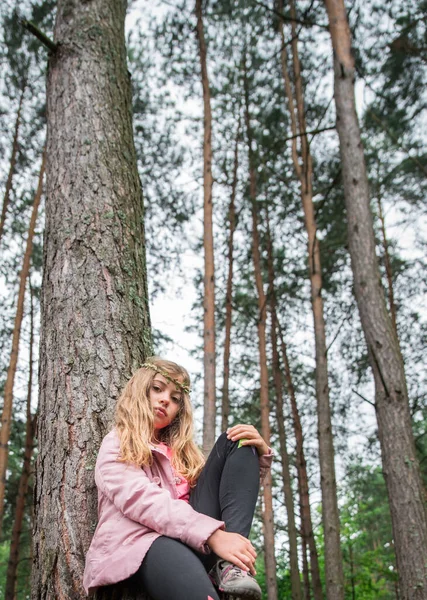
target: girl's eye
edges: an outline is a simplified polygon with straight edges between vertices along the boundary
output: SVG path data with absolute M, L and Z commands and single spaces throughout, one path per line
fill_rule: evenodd
M 159 386 L 152 386 L 152 388 L 154 391 L 159 392 L 161 391 Z
M 180 403 L 181 401 L 181 397 L 173 397 L 173 401 L 177 403 Z

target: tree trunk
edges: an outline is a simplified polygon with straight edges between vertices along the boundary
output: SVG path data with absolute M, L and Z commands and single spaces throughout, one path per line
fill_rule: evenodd
M 36 466 L 34 553 L 32 600 L 80 600 L 85 596 L 82 583 L 85 556 L 97 523 L 97 494 L 94 478 L 94 467 L 101 440 L 112 425 L 115 403 L 126 381 L 152 351 L 146 277 L 143 200 L 133 139 L 130 77 L 127 70 L 124 25 L 127 2 L 114 0 L 94 0 L 90 2 L 58 1 L 54 37 L 59 49 L 50 59 L 47 87 L 46 221 L 41 309 L 41 320 L 38 440 L 39 450 Z
M 14 600 L 15 596 L 16 576 L 19 559 L 19 546 L 23 520 L 27 496 L 28 486 L 31 468 L 31 461 L 33 450 L 33 444 L 36 421 L 36 417 L 32 418 L 31 411 L 32 388 L 33 376 L 33 350 L 34 328 L 33 303 L 33 294 L 31 290 L 30 327 L 29 358 L 29 373 L 26 412 L 26 424 L 25 447 L 23 465 L 18 487 L 18 492 L 16 502 L 14 523 L 13 525 L 9 557 L 5 590 L 5 600 Z
M 311 596 L 310 591 L 310 585 L 309 570 L 307 554 L 307 541 L 302 533 L 301 539 L 302 537 L 302 551 L 303 573 L 304 595 L 304 600 L 310 600 Z
M 267 444 L 270 444 L 270 439 L 268 373 L 266 342 L 266 319 L 267 315 L 266 304 L 266 297 L 264 292 L 262 274 L 259 240 L 256 198 L 256 178 L 253 154 L 249 106 L 249 93 L 245 67 L 244 77 L 245 93 L 245 118 L 248 142 L 250 201 L 251 199 L 252 225 L 252 254 L 259 309 L 258 326 L 258 334 L 260 369 L 260 395 L 261 429 L 262 435 Z M 272 478 L 270 470 L 264 482 L 263 489 L 264 508 L 263 514 L 265 573 L 268 600 L 277 600 L 278 596 L 276 573 L 276 564 L 274 548 L 274 526 L 273 509 Z
M 340 542 L 340 528 L 336 486 L 333 437 L 329 396 L 326 336 L 322 294 L 322 283 L 320 249 L 317 237 L 317 228 L 313 203 L 312 180 L 312 158 L 307 140 L 303 89 L 298 49 L 298 37 L 296 27 L 296 14 L 294 1 L 290 0 L 290 9 L 292 37 L 292 54 L 297 120 L 295 116 L 295 105 L 287 65 L 286 49 L 283 31 L 283 24 L 281 20 L 282 50 L 282 72 L 291 115 L 292 133 L 299 128 L 302 164 L 300 164 L 296 149 L 296 137 L 293 143 L 292 155 L 296 174 L 300 181 L 302 202 L 308 239 L 308 260 L 315 339 L 316 367 L 316 387 L 318 422 L 319 456 L 322 496 L 322 519 L 324 528 L 326 593 L 329 600 L 344 600 L 344 580 Z M 279 12 L 283 10 L 283 0 L 279 0 Z
M 271 319 L 272 364 L 276 398 L 276 414 L 281 458 L 282 462 L 282 474 L 284 495 L 288 521 L 289 554 L 292 600 L 302 600 L 302 590 L 298 562 L 298 548 L 293 493 L 291 483 L 290 465 L 284 420 L 282 382 L 276 329 L 277 325 L 276 296 L 275 298 L 273 251 L 269 222 L 268 205 L 266 217 L 267 232 L 268 271 L 269 287 L 269 300 Z
M 204 184 L 204 231 L 203 236 L 205 269 L 204 278 L 204 407 L 203 430 L 203 452 L 207 457 L 215 442 L 216 395 L 215 390 L 216 383 L 215 378 L 215 284 L 213 230 L 213 212 L 212 189 L 213 185 L 212 168 L 212 121 L 209 82 L 207 68 L 207 50 L 204 36 L 202 12 L 202 0 L 197 0 L 195 9 L 197 20 L 196 32 L 199 44 L 199 51 L 203 92 L 204 112 L 203 172 Z
M 350 32 L 343 0 L 325 0 L 329 21 L 334 57 L 334 72 L 335 98 L 347 213 L 349 247 L 354 277 L 354 286 L 360 317 L 368 348 L 370 364 L 374 374 L 376 410 L 384 473 L 389 497 L 402 600 L 420 600 L 427 598 L 427 522 L 419 466 L 417 461 L 409 408 L 408 396 L 403 362 L 397 337 L 387 310 L 375 250 L 375 243 L 367 177 L 362 144 L 354 97 L 354 62 L 351 50 Z
M 380 220 L 380 224 L 384 253 L 384 258 L 388 288 L 389 310 L 394 330 L 397 337 L 397 322 L 396 307 L 394 298 L 393 283 L 393 277 L 391 263 L 390 259 L 388 242 L 386 234 L 384 214 L 382 208 L 382 203 L 380 195 L 380 191 L 378 191 L 378 215 Z
M 39 176 L 38 185 L 33 204 L 29 227 L 27 240 L 22 269 L 20 274 L 18 298 L 14 326 L 12 337 L 12 345 L 10 359 L 4 391 L 4 402 L 1 420 L 0 441 L 0 536 L 1 532 L 4 513 L 4 504 L 7 466 L 8 460 L 8 444 L 10 436 L 12 419 L 13 391 L 18 359 L 19 348 L 21 329 L 24 311 L 24 304 L 26 283 L 30 267 L 30 263 L 33 246 L 33 240 L 35 228 L 43 187 L 43 181 L 45 165 L 45 153 L 44 151 Z
M 229 392 L 230 356 L 231 333 L 232 317 L 232 291 L 233 269 L 233 256 L 234 234 L 236 222 L 235 200 L 237 184 L 238 162 L 238 147 L 240 135 L 240 119 L 239 119 L 235 143 L 234 156 L 233 177 L 228 215 L 230 228 L 228 244 L 228 272 L 226 292 L 225 338 L 224 344 L 223 373 L 222 413 L 222 431 L 226 431 L 228 424 L 228 420 L 230 411 Z
M 21 120 L 21 116 L 23 101 L 26 87 L 26 83 L 24 80 L 22 87 L 18 108 L 15 125 L 9 169 L 3 201 L 2 210 L 0 220 L 0 243 L 3 236 L 6 217 L 7 212 L 10 201 L 10 195 L 12 188 L 12 183 L 16 162 L 19 145 L 18 142 L 19 131 Z
M 323 595 L 317 549 L 314 536 L 310 505 L 310 501 L 307 468 L 304 450 L 304 442 L 301 423 L 292 376 L 289 363 L 286 346 L 280 324 L 279 327 L 279 333 L 281 341 L 281 347 L 284 364 L 284 369 L 288 392 L 291 404 L 295 437 L 296 441 L 296 463 L 298 474 L 298 483 L 300 498 L 300 511 L 303 541 L 308 545 L 310 553 L 310 561 L 311 583 L 315 600 L 323 600 Z

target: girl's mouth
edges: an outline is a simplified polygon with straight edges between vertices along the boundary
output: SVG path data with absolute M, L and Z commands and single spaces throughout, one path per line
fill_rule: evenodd
M 160 407 L 155 407 L 155 409 L 154 409 L 156 413 L 163 417 L 166 417 L 167 415 L 166 410 Z

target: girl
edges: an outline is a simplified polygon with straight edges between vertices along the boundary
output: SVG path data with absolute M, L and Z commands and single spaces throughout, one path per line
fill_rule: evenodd
M 254 578 L 256 551 L 248 539 L 260 483 L 271 463 L 271 451 L 256 429 L 249 425 L 236 425 L 220 436 L 206 462 L 193 440 L 193 420 L 190 399 L 190 379 L 186 370 L 172 362 L 153 357 L 137 370 L 126 386 L 118 401 L 114 428 L 103 440 L 95 466 L 95 479 L 98 490 L 98 524 L 86 558 L 84 586 L 88 594 L 98 587 L 129 579 L 148 593 L 153 600 L 220 600 L 215 587 L 233 596 L 261 600 L 261 591 Z

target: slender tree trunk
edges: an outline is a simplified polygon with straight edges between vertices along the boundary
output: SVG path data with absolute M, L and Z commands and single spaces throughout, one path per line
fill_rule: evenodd
M 228 272 L 226 292 L 225 338 L 224 344 L 223 373 L 222 414 L 222 431 L 226 430 L 228 426 L 228 420 L 230 411 L 229 392 L 230 356 L 232 313 L 232 291 L 233 269 L 233 256 L 234 234 L 236 223 L 235 198 L 237 185 L 238 163 L 238 147 L 240 135 L 240 119 L 239 119 L 235 142 L 234 157 L 233 176 L 228 214 L 230 230 L 228 244 Z
M 372 217 L 363 148 L 355 105 L 354 90 L 355 69 L 351 48 L 351 37 L 343 0 L 325 0 L 329 21 L 334 56 L 335 98 L 347 213 L 349 246 L 354 276 L 354 287 L 362 325 L 367 343 L 370 363 L 374 374 L 376 410 L 384 473 L 389 497 L 402 600 L 420 600 L 427 598 L 427 522 L 420 471 L 416 455 L 410 415 L 407 389 L 403 362 L 396 333 L 387 310 L 377 261 Z
M 276 413 L 279 438 L 280 452 L 282 460 L 282 476 L 285 502 L 288 520 L 288 530 L 291 584 L 292 596 L 292 600 L 302 600 L 302 592 L 298 561 L 298 554 L 297 531 L 295 521 L 295 515 L 293 493 L 291 483 L 290 465 L 284 420 L 283 405 L 283 395 L 281 373 L 276 329 L 277 325 L 277 320 L 276 301 L 274 283 L 274 274 L 273 251 L 269 220 L 268 207 L 267 208 L 266 214 L 267 232 L 267 246 L 268 258 L 269 300 L 271 319 L 272 364 L 274 381 L 276 396 Z
M 26 82 L 24 80 L 20 97 L 16 119 L 12 147 L 9 170 L 3 202 L 0 220 L 0 243 L 3 236 L 6 217 L 8 208 L 10 201 L 10 196 L 12 188 L 13 175 L 14 175 L 19 144 L 18 142 L 20 123 L 21 125 L 21 116 L 22 108 L 26 86 Z
M 213 185 L 212 168 L 212 120 L 209 83 L 207 68 L 207 50 L 204 35 L 202 11 L 202 0 L 197 0 L 195 9 L 197 20 L 196 32 L 199 44 L 199 51 L 203 92 L 204 114 L 203 170 L 204 186 L 204 230 L 203 235 L 205 270 L 204 277 L 204 407 L 203 430 L 203 454 L 208 455 L 215 442 L 216 395 L 215 390 L 216 385 L 215 374 L 215 283 L 213 231 L 213 210 L 212 189 Z
M 266 297 L 264 292 L 260 252 L 256 198 L 256 178 L 252 144 L 252 137 L 250 120 L 248 83 L 245 70 L 244 76 L 245 90 L 245 117 L 248 145 L 251 208 L 252 216 L 252 254 L 259 309 L 258 326 L 258 335 L 260 366 L 260 402 L 262 435 L 267 444 L 270 444 L 269 401 L 267 356 L 266 343 L 266 320 L 267 316 Z M 276 573 L 276 564 L 274 548 L 274 529 L 272 483 L 271 471 L 264 480 L 263 493 L 264 504 L 263 519 L 264 536 L 265 540 L 264 548 L 266 583 L 268 600 L 277 600 L 278 596 Z
M 34 335 L 33 294 L 31 290 L 30 323 L 29 362 L 29 373 L 26 412 L 26 424 L 25 447 L 23 465 L 18 487 L 18 492 L 16 502 L 14 523 L 13 525 L 9 557 L 5 590 L 5 600 L 15 600 L 16 575 L 19 559 L 19 547 L 26 502 L 28 488 L 28 484 L 31 470 L 31 460 L 34 446 L 33 444 L 36 421 L 36 417 L 32 418 L 31 411 L 33 373 L 33 341 Z
M 393 283 L 393 275 L 389 252 L 389 248 L 385 226 L 385 222 L 380 194 L 378 191 L 378 215 L 380 220 L 380 224 L 384 253 L 384 258 L 388 288 L 389 310 L 394 330 L 397 337 L 397 324 L 396 307 L 394 298 Z
M 97 493 L 94 478 L 94 466 L 101 441 L 112 425 L 115 404 L 125 382 L 152 351 L 146 277 L 143 199 L 137 168 L 132 126 L 131 86 L 126 61 L 125 30 L 126 1 L 94 0 L 90 2 L 58 0 L 54 37 L 59 49 L 50 57 L 47 88 L 46 220 L 41 308 L 41 321 L 38 436 L 39 448 L 36 467 L 32 600 L 80 600 L 85 597 L 82 582 L 85 557 L 97 522 Z
M 313 203 L 312 180 L 312 158 L 307 140 L 303 88 L 298 50 L 298 38 L 295 21 L 296 15 L 294 0 L 290 0 L 290 15 L 293 20 L 291 25 L 292 43 L 292 57 L 294 78 L 295 98 L 294 102 L 287 64 L 286 48 L 283 31 L 283 25 L 281 21 L 282 49 L 282 70 L 291 118 L 293 136 L 299 128 L 301 144 L 301 165 L 299 161 L 294 140 L 292 155 L 296 174 L 300 181 L 302 202 L 308 239 L 308 258 L 316 353 L 316 387 L 318 422 L 319 456 L 322 496 L 322 518 L 324 530 L 325 554 L 326 589 L 328 600 L 344 600 L 344 580 L 340 542 L 340 527 L 335 474 L 333 437 L 329 396 L 326 333 L 323 304 L 320 249 L 317 237 L 317 228 Z M 283 0 L 279 0 L 281 13 L 283 8 Z
M 288 359 L 287 348 L 280 325 L 278 324 L 281 343 L 282 356 L 284 363 L 284 371 L 287 384 L 287 389 L 291 404 L 296 445 L 296 463 L 298 474 L 300 501 L 300 511 L 303 541 L 308 545 L 310 556 L 311 583 L 315 600 L 323 600 L 323 595 L 317 549 L 314 536 L 310 505 L 310 500 L 307 468 L 304 450 L 304 442 L 301 423 L 292 376 Z
M 0 442 L 0 535 L 2 526 L 4 511 L 4 504 L 6 480 L 6 475 L 8 460 L 8 444 L 10 436 L 12 419 L 13 391 L 18 359 L 19 348 L 21 329 L 24 311 L 24 304 L 26 283 L 30 267 L 30 263 L 32 251 L 35 228 L 43 187 L 43 181 L 45 165 L 45 153 L 43 153 L 42 163 L 39 175 L 38 185 L 33 204 L 29 227 L 27 240 L 22 269 L 20 274 L 18 298 L 14 326 L 12 337 L 12 346 L 4 393 L 4 401 L 1 419 Z
M 304 600 L 310 600 L 311 597 L 310 592 L 310 587 L 309 570 L 307 552 L 307 544 L 306 539 L 304 535 L 302 535 L 302 552 L 303 572 L 304 594 Z

